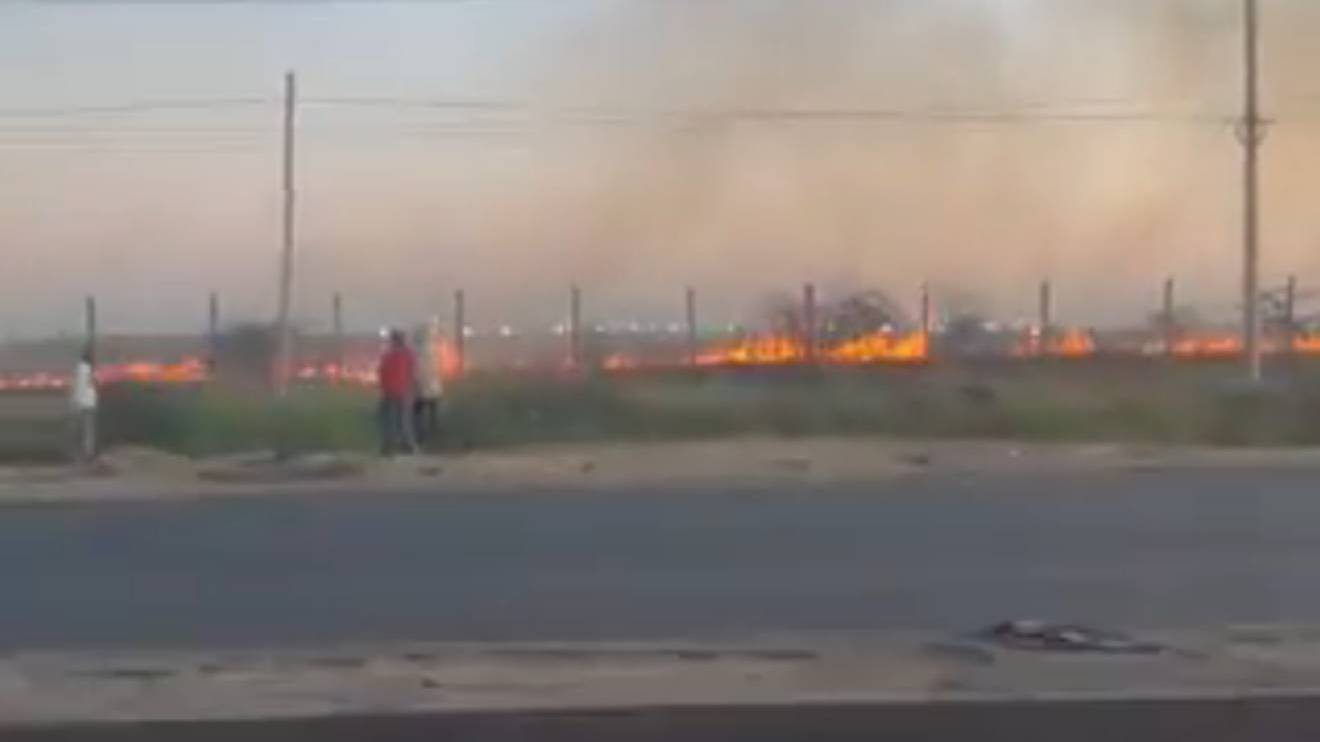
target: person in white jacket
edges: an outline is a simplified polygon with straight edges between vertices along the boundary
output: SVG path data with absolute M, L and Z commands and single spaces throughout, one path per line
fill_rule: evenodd
M 434 441 L 439 429 L 439 406 L 443 391 L 437 333 L 432 325 L 425 325 L 417 328 L 414 336 L 415 362 L 414 374 L 413 429 L 420 446 Z
M 70 403 L 74 426 L 75 438 L 75 452 L 77 460 L 84 463 L 94 459 L 97 452 L 97 442 L 96 429 L 98 398 L 95 376 L 90 353 L 84 352 L 75 367 L 73 377 L 70 384 Z

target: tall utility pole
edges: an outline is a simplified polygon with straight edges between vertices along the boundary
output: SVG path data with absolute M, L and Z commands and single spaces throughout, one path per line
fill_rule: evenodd
M 283 126 L 283 228 L 277 326 L 277 355 L 275 367 L 275 391 L 280 396 L 287 394 L 291 367 L 292 344 L 291 313 L 293 288 L 295 229 L 295 188 L 294 177 L 296 90 L 296 78 L 291 70 L 285 76 L 284 121 Z
M 1259 21 L 1257 0 L 1244 0 L 1244 53 L 1245 91 L 1244 114 L 1239 133 L 1244 150 L 1243 211 L 1244 262 L 1243 279 L 1243 337 L 1250 379 L 1259 382 L 1262 377 L 1261 325 L 1259 307 L 1259 150 L 1262 140 L 1262 124 L 1259 114 Z

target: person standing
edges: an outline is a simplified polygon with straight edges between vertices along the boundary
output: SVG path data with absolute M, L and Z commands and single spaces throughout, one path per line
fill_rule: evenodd
M 392 456 L 401 451 L 410 453 L 415 451 L 416 447 L 411 428 L 410 404 L 415 382 L 414 377 L 415 359 L 407 344 L 406 336 L 402 331 L 392 330 L 389 335 L 389 345 L 381 357 L 378 366 L 378 380 L 380 392 L 379 413 L 383 455 Z
M 84 352 L 76 364 L 70 386 L 70 403 L 73 420 L 75 458 L 80 463 L 89 463 L 97 456 L 96 424 L 97 420 L 98 396 L 94 371 L 90 352 Z
M 436 333 L 430 324 L 418 328 L 415 337 L 415 366 L 414 375 L 415 383 L 413 407 L 413 431 L 419 444 L 423 446 L 434 441 L 438 433 L 439 425 L 439 405 L 443 389 Z

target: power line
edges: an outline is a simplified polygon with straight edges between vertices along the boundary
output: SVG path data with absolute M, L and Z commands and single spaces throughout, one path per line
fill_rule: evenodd
M 273 100 L 266 98 L 232 98 L 222 99 L 163 101 L 144 101 L 107 105 L 71 106 L 40 108 L 0 108 L 0 117 L 25 118 L 46 118 L 76 116 L 116 115 L 172 111 L 209 110 L 247 106 L 269 105 Z
M 638 108 L 598 105 L 539 105 L 529 101 L 489 99 L 377 97 L 324 97 L 307 99 L 306 105 L 359 107 L 392 110 L 438 110 L 458 112 L 523 112 L 565 117 L 588 117 L 624 119 L 672 117 L 705 119 L 808 120 L 877 120 L 896 119 L 940 122 L 1027 121 L 1222 121 L 1228 117 L 1216 114 L 1164 112 L 1153 108 L 1151 103 L 1116 97 L 974 105 L 938 105 L 923 107 L 872 108 L 864 107 L 715 107 L 691 106 Z M 13 109 L 0 109 L 0 117 L 25 118 L 52 118 L 204 110 L 272 105 L 277 102 L 270 98 L 252 97 L 161 101 L 142 101 L 105 105 Z M 1128 106 L 1130 110 L 1091 110 L 1098 106 Z

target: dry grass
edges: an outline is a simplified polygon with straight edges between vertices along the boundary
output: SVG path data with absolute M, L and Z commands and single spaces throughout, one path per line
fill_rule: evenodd
M 1085 363 L 1006 363 L 914 369 L 761 369 L 718 372 L 631 374 L 574 380 L 478 375 L 455 387 L 445 409 L 442 448 L 487 448 L 556 441 L 591 440 L 667 440 L 748 434 L 785 435 L 878 435 L 927 438 L 1007 438 L 1068 441 L 1117 440 L 1226 445 L 1320 445 L 1320 367 L 1296 367 L 1258 388 L 1243 385 L 1236 366 L 1211 364 L 1170 365 L 1153 362 L 1097 361 Z M 248 450 L 369 450 L 375 446 L 374 398 L 368 389 L 303 388 L 277 404 L 260 395 L 227 393 L 220 389 L 120 386 L 104 392 L 103 429 L 109 443 L 149 445 L 192 456 Z

